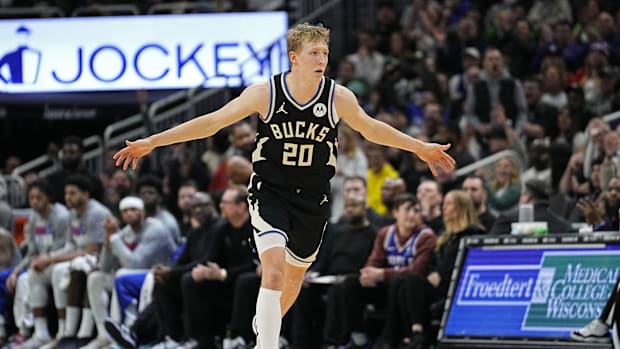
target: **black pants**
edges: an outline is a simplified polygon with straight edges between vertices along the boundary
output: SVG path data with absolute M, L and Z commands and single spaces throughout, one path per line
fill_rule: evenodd
M 182 318 L 183 300 L 180 283 L 180 278 L 171 277 L 166 283 L 155 283 L 153 291 L 153 303 L 157 304 L 155 308 L 161 332 L 161 340 L 166 335 L 177 341 L 181 341 L 184 336 L 184 331 Z
M 230 324 L 232 330 L 235 336 L 242 336 L 247 343 L 254 340 L 254 334 L 251 326 L 256 307 L 256 302 L 260 286 L 261 278 L 255 271 L 240 274 L 236 281 L 232 311 L 232 316 Z
M 325 332 L 325 344 L 344 344 L 349 338 L 351 332 L 367 332 L 364 323 L 366 305 L 373 304 L 377 308 L 385 308 L 385 324 L 382 335 L 388 340 L 395 336 L 394 332 L 400 332 L 402 327 L 401 322 L 401 313 L 398 307 L 398 296 L 400 288 L 404 282 L 405 278 L 401 276 L 394 276 L 383 282 L 378 283 L 376 287 L 363 287 L 359 281 L 359 275 L 351 275 L 346 278 L 343 283 L 335 285 L 328 293 L 328 305 Z
M 616 302 L 618 294 L 618 287 L 620 283 L 620 277 L 616 282 L 608 299 L 606 305 L 601 314 L 599 318 L 602 322 L 607 322 L 611 313 L 613 307 Z M 619 312 L 618 307 L 617 305 L 616 308 L 614 316 L 614 320 L 618 320 L 618 316 Z
M 165 284 L 156 284 L 154 291 L 154 301 L 158 302 L 158 306 L 162 332 L 179 341 L 192 338 L 198 341 L 201 347 L 210 347 L 216 335 L 225 336 L 225 326 L 229 321 L 232 304 L 233 294 L 231 284 L 218 281 L 194 281 L 191 276 L 191 272 L 187 272 L 180 277 L 180 282 L 175 283 L 170 281 Z
M 232 283 L 206 280 L 197 282 L 192 279 L 190 272 L 184 274 L 181 280 L 182 293 L 184 302 L 183 313 L 183 321 L 186 331 L 186 336 L 195 339 L 200 343 L 200 347 L 208 348 L 213 345 L 214 337 L 219 335 L 222 339 L 225 336 L 226 326 L 230 321 L 234 291 Z
M 154 301 L 145 307 L 138 315 L 131 328 L 136 336 L 137 344 L 140 345 L 152 344 L 162 339 L 157 335 L 163 332 L 160 328 L 160 323 L 158 319 L 158 302 Z
M 322 344 L 322 332 L 326 309 L 326 304 L 324 298 L 332 285 L 319 285 L 313 284 L 306 287 L 302 287 L 300 294 L 292 310 L 292 343 L 295 348 L 319 348 Z

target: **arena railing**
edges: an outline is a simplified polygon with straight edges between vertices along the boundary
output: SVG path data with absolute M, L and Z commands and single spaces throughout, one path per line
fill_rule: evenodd
M 0 19 L 8 19 L 31 18 L 37 18 L 60 17 L 65 17 L 65 12 L 60 8 L 55 6 L 41 5 L 40 6 L 26 7 L 0 7 Z
M 490 179 L 490 175 L 494 175 L 494 168 L 489 168 L 492 166 L 500 159 L 506 157 L 513 159 L 515 163 L 519 166 L 519 174 L 524 173 L 526 165 L 521 157 L 518 152 L 508 149 L 509 150 L 504 150 L 481 159 L 471 164 L 458 169 L 455 172 L 455 176 L 458 177 L 465 176 L 474 172 L 479 169 L 485 169 L 485 174 L 488 182 Z
M 26 185 L 24 180 L 22 177 L 15 175 L 12 174 L 8 175 L 0 175 L 0 200 L 6 200 L 10 206 L 14 208 L 18 208 L 26 206 L 27 195 L 26 190 Z
M 93 5 L 79 6 L 73 10 L 71 15 L 74 17 L 91 16 L 115 16 L 134 15 L 138 15 L 141 13 L 139 8 L 134 4 L 91 4 Z
M 155 4 L 149 7 L 146 13 L 150 15 L 159 14 L 174 14 L 197 13 L 205 13 L 220 12 L 228 10 L 218 1 L 212 1 L 206 2 L 202 1 L 198 2 L 191 2 L 182 1 L 178 2 Z
M 39 177 L 44 177 L 56 171 L 60 168 L 59 159 L 61 155 L 60 153 L 58 157 L 53 157 L 48 154 L 44 154 L 15 168 L 11 175 L 22 177 L 30 172 L 34 172 Z M 94 135 L 83 139 L 83 147 L 84 149 L 82 158 L 86 167 L 93 173 L 98 174 L 103 168 L 103 142 L 100 135 Z

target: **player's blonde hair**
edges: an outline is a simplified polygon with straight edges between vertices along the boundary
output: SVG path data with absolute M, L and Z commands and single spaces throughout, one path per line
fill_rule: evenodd
M 311 42 L 316 42 L 323 43 L 329 47 L 329 40 L 330 30 L 325 27 L 320 23 L 315 25 L 305 22 L 307 23 L 299 24 L 289 29 L 287 33 L 287 42 L 288 52 L 292 51 L 297 52 L 302 46 L 303 41 L 307 40 Z

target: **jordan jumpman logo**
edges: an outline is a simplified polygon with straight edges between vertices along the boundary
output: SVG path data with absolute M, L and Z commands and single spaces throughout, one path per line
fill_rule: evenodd
M 284 109 L 285 103 L 284 101 L 282 104 L 276 112 L 277 113 L 275 114 L 280 113 L 288 114 L 288 112 Z

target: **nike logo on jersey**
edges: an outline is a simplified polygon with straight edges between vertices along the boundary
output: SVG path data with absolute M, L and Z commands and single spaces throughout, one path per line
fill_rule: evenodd
M 321 206 L 325 203 L 329 202 L 328 201 L 328 198 L 326 194 L 323 194 L 323 197 L 320 203 L 318 204 Z
M 280 106 L 276 112 L 277 115 L 279 113 L 288 114 L 288 113 L 284 108 L 286 102 L 283 102 L 281 106 Z

